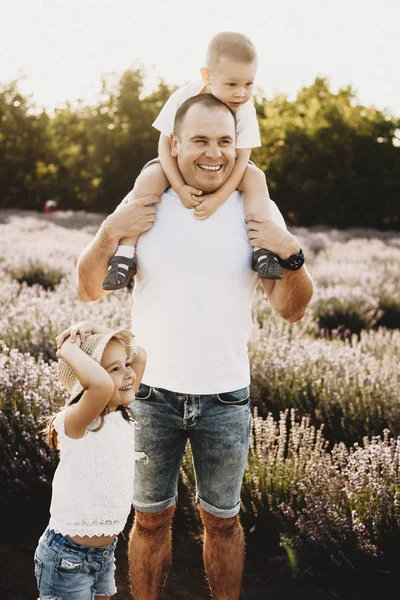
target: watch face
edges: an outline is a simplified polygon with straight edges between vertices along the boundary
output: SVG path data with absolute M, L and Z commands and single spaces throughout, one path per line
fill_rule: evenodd
M 298 255 L 293 255 L 291 258 L 291 262 L 292 268 L 299 268 L 303 265 L 304 261 L 304 259 L 303 255 L 297 254 Z
M 304 255 L 301 249 L 300 248 L 300 252 L 289 257 L 289 259 L 285 260 L 280 259 L 279 261 L 282 267 L 287 269 L 290 270 L 297 270 L 301 268 L 303 266 L 304 262 Z

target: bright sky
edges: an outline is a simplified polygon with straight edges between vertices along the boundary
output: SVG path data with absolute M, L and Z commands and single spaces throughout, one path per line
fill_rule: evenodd
M 317 75 L 330 78 L 333 89 L 350 84 L 355 88 L 362 103 L 388 109 L 400 117 L 400 82 L 398 62 L 400 55 L 400 0 L 232 0 L 228 1 L 150 0 L 0 0 L 0 84 L 8 82 L 20 74 L 26 76 L 20 87 L 23 93 L 33 93 L 36 103 L 52 109 L 67 99 L 73 101 L 80 97 L 89 102 L 97 102 L 102 75 L 112 72 L 122 73 L 125 69 L 143 65 L 148 73 L 147 84 L 149 89 L 157 84 L 157 77 L 162 77 L 169 83 L 183 84 L 198 77 L 199 69 L 203 64 L 206 44 L 215 33 L 222 30 L 239 31 L 249 36 L 257 46 L 260 58 L 257 82 L 269 98 L 280 91 L 293 98 L 302 86 L 311 84 Z

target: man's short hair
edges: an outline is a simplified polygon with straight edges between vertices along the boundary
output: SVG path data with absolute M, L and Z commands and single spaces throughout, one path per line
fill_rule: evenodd
M 176 113 L 174 123 L 174 134 L 179 138 L 180 136 L 182 125 L 185 118 L 186 114 L 191 107 L 198 104 L 212 111 L 219 110 L 225 110 L 231 114 L 235 125 L 235 131 L 236 129 L 236 114 L 229 107 L 211 94 L 205 93 L 207 94 L 200 94 L 187 99 L 179 108 Z
M 246 36 L 240 33 L 234 32 L 220 32 L 212 38 L 207 48 L 206 59 L 206 67 L 211 71 L 215 70 L 222 57 L 239 62 L 243 62 L 247 64 L 257 62 L 258 58 L 255 46 L 251 40 Z

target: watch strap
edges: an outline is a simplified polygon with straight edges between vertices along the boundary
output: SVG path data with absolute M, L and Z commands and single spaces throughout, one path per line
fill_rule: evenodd
M 287 260 L 281 259 L 283 258 L 278 257 L 279 262 L 282 267 L 288 270 L 292 270 L 294 271 L 299 269 L 303 266 L 304 262 L 304 255 L 302 250 L 301 247 L 299 253 L 291 255 Z

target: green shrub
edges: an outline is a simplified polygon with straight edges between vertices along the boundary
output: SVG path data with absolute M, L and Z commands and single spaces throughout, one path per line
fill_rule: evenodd
M 350 295 L 346 297 L 331 297 L 321 298 L 313 304 L 313 312 L 315 320 L 320 331 L 324 333 L 334 334 L 339 337 L 348 337 L 352 334 L 360 334 L 361 330 L 366 329 L 371 329 L 377 322 L 380 315 L 377 302 L 373 299 L 364 295 Z
M 11 277 L 21 283 L 25 282 L 29 286 L 38 285 L 42 287 L 46 290 L 54 290 L 56 286 L 60 283 L 64 275 L 63 273 L 39 263 L 30 263 L 22 267 L 16 268 L 10 271 Z
M 384 327 L 390 329 L 400 329 L 400 292 L 393 294 L 386 294 L 382 295 L 379 301 L 379 308 L 382 313 L 376 324 L 379 327 Z

